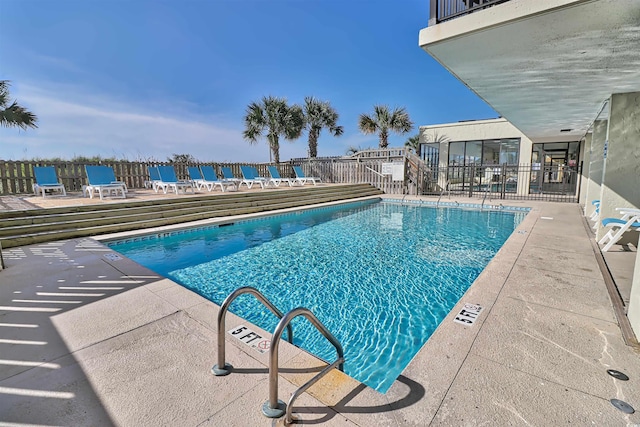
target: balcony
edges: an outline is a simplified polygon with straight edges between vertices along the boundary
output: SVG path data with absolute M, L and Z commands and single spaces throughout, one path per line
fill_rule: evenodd
M 430 7 L 430 13 L 429 26 L 433 25 L 462 16 L 502 3 L 504 3 L 511 0 L 431 0 Z

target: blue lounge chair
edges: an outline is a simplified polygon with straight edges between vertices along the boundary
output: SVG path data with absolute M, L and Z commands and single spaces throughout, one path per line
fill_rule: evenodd
M 151 188 L 155 191 L 157 192 L 156 185 L 156 183 L 161 181 L 159 172 L 157 168 L 157 166 L 148 166 L 149 180 L 144 182 L 144 187 L 147 188 Z
M 204 183 L 204 179 L 201 172 L 200 168 L 196 166 L 188 166 L 187 168 L 189 176 L 190 179 L 193 185 L 199 190 L 204 186 L 203 181 Z
M 249 166 L 240 166 L 241 171 L 243 176 L 243 180 L 241 181 L 239 187 L 243 184 L 247 185 L 247 189 L 251 189 L 254 184 L 258 184 L 263 189 L 270 184 L 270 180 L 268 178 L 260 177 L 255 167 Z
M 597 242 L 601 245 L 604 245 L 601 250 L 606 253 L 613 245 L 618 243 L 625 233 L 633 229 L 636 231 L 640 231 L 640 210 L 634 209 L 616 208 L 623 215 L 622 218 L 603 218 L 602 223 L 603 227 L 610 227 L 609 231 Z
M 230 167 L 220 167 L 221 171 L 225 180 L 228 181 L 233 182 L 236 184 L 236 188 L 239 189 L 239 186 L 242 180 L 236 177 Z
M 104 198 L 105 194 L 110 196 L 117 197 L 126 198 L 127 187 L 124 183 L 116 179 L 113 169 L 107 166 L 96 166 L 86 165 L 85 168 L 88 184 L 82 188 L 85 198 L 88 193 L 90 198 L 93 198 L 94 194 L 98 193 L 101 200 Z
M 228 180 L 226 179 L 222 180 L 218 179 L 217 175 L 212 165 L 204 165 L 200 167 L 203 178 L 203 185 L 207 187 L 208 191 L 212 191 L 218 185 L 224 193 L 227 189 L 232 188 L 236 190 L 238 189 L 237 182 L 232 180 Z
M 34 193 L 37 195 L 40 191 L 44 199 L 47 190 L 54 191 L 61 191 L 63 196 L 66 196 L 66 191 L 64 185 L 58 181 L 54 166 L 43 166 L 39 167 L 37 165 L 34 169 L 35 180 L 34 189 Z
M 173 189 L 177 195 L 181 188 L 185 194 L 189 189 L 195 194 L 195 189 L 192 183 L 188 181 L 180 181 L 178 180 L 173 166 L 156 166 L 160 177 L 160 181 L 155 182 L 156 193 L 162 188 L 164 194 L 167 194 L 168 190 Z
M 271 176 L 271 180 L 277 188 L 282 182 L 286 182 L 290 187 L 296 184 L 302 185 L 302 182 L 298 179 L 286 178 L 282 178 L 276 166 L 268 166 L 268 169 Z
M 301 166 L 293 166 L 296 175 L 298 180 L 302 183 L 302 185 L 306 184 L 307 180 L 314 184 L 312 185 L 317 185 L 317 182 L 322 182 L 320 178 L 318 177 L 309 177 L 305 175 L 303 171 Z

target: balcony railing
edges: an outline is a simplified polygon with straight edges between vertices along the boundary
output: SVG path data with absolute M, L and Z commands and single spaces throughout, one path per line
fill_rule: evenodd
M 510 0 L 431 0 L 429 26 L 433 25 L 462 16 L 509 1 Z

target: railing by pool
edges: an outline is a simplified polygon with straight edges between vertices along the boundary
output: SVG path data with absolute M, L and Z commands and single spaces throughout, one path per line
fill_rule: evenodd
M 429 26 L 433 25 L 468 14 L 509 1 L 510 0 L 431 0 L 430 7 L 430 13 Z

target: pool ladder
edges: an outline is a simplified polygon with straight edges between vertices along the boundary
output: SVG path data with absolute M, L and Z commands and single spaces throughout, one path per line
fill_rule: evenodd
M 451 195 L 449 187 L 449 180 L 447 180 L 445 184 L 445 187 L 443 188 L 442 189 L 438 199 L 436 203 L 436 208 L 438 208 L 440 200 L 445 192 L 449 193 L 448 194 L 449 200 L 451 197 Z
M 269 400 L 262 405 L 262 413 L 269 418 L 280 418 L 284 413 L 285 417 L 284 424 L 291 424 L 293 420 L 291 413 L 294 401 L 305 391 L 336 367 L 343 372 L 344 356 L 343 348 L 340 343 L 315 316 L 311 311 L 303 307 L 294 308 L 284 315 L 263 295 L 256 289 L 252 287 L 241 287 L 232 292 L 223 302 L 217 318 L 218 362 L 211 370 L 213 374 L 217 376 L 227 375 L 232 372 L 233 366 L 225 362 L 225 318 L 230 305 L 237 297 L 243 294 L 250 294 L 255 297 L 273 313 L 277 316 L 280 320 L 273 333 L 269 353 Z M 297 316 L 305 316 L 317 330 L 324 335 L 335 348 L 338 356 L 337 360 L 327 366 L 315 376 L 296 390 L 291 396 L 287 404 L 278 399 L 278 351 L 280 339 L 286 327 L 288 342 L 293 343 L 293 332 L 290 322 Z

